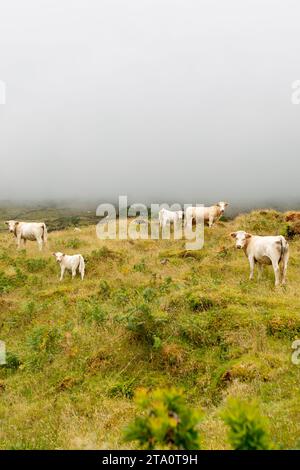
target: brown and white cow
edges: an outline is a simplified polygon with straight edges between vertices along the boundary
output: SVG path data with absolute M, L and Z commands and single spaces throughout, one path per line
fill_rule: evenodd
M 252 280 L 254 275 L 254 267 L 256 263 L 259 269 L 259 278 L 261 277 L 262 271 L 264 265 L 272 265 L 275 273 L 275 284 L 277 287 L 280 283 L 280 271 L 279 264 L 282 263 L 282 284 L 286 284 L 286 278 L 289 255 L 289 244 L 283 236 L 256 236 L 243 231 L 232 232 L 231 235 L 236 241 L 236 248 L 243 249 L 249 261 L 250 267 L 250 280 Z
M 198 221 L 203 220 L 205 224 L 207 222 L 210 228 L 224 213 L 226 208 L 229 204 L 223 201 L 221 201 L 216 204 L 212 206 L 206 207 L 195 207 L 191 206 L 186 209 L 185 220 L 186 225 L 192 226 L 193 220 Z

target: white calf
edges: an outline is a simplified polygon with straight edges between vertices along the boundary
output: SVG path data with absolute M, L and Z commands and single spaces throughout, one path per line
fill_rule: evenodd
M 40 250 L 42 250 L 43 246 L 47 241 L 47 229 L 45 223 L 27 222 L 21 222 L 13 220 L 9 220 L 4 223 L 9 226 L 8 227 L 9 232 L 14 234 L 17 242 L 17 247 L 20 248 L 22 239 L 25 247 L 27 240 L 34 241 L 36 240 L 38 244 Z
M 85 271 L 85 264 L 84 259 L 81 254 L 71 255 L 67 255 L 60 252 L 53 253 L 54 257 L 55 256 L 57 262 L 59 263 L 61 268 L 61 272 L 60 281 L 62 281 L 66 269 L 72 272 L 72 278 L 76 277 L 77 268 L 79 272 L 82 280 L 84 279 Z
M 282 284 L 286 284 L 286 276 L 289 257 L 289 246 L 286 240 L 283 236 L 255 236 L 243 231 L 231 232 L 231 236 L 236 239 L 236 247 L 239 249 L 243 249 L 249 261 L 250 267 L 250 279 L 253 280 L 254 268 L 256 262 L 259 268 L 259 278 L 261 277 L 263 266 L 272 264 L 275 275 L 275 284 L 277 287 L 280 283 L 280 272 L 279 265 L 282 261 Z
M 225 212 L 225 208 L 229 205 L 227 202 L 222 201 L 212 206 L 206 207 L 195 207 L 191 206 L 186 209 L 186 224 L 192 226 L 193 220 L 198 221 L 198 222 L 203 220 L 204 223 L 208 223 L 210 228 Z
M 183 220 L 183 216 L 184 212 L 182 210 L 176 211 L 171 211 L 164 208 L 162 208 L 159 212 L 159 223 L 162 228 L 163 228 L 169 223 L 174 223 L 174 225 L 178 223 Z

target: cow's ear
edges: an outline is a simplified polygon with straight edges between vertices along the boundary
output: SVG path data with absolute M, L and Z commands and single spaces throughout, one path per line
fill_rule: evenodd
M 15 225 L 18 225 L 19 223 L 19 221 L 15 221 Z
M 246 233 L 245 237 L 248 239 L 252 237 L 252 235 L 248 233 Z
M 229 204 L 228 202 L 225 202 L 225 203 L 226 208 Z
M 233 232 L 229 235 L 233 238 L 236 238 L 237 233 L 235 232 Z
M 9 225 L 9 222 L 7 221 L 3 222 L 7 225 Z

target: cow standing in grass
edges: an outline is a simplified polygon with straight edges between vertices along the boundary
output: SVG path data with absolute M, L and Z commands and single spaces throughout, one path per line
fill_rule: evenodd
M 72 278 L 76 277 L 77 268 L 79 272 L 82 280 L 84 279 L 85 271 L 85 262 L 83 257 L 81 254 L 71 255 L 67 255 L 63 253 L 59 252 L 55 252 L 57 253 L 53 253 L 53 255 L 56 259 L 56 260 L 60 265 L 61 269 L 61 273 L 60 280 L 61 282 L 63 280 L 64 274 L 66 269 L 72 272 Z
M 14 234 L 17 244 L 17 248 L 20 249 L 22 240 L 25 247 L 26 245 L 27 240 L 33 241 L 37 241 L 40 251 L 41 251 L 44 245 L 47 241 L 47 228 L 44 222 L 39 223 L 35 222 L 21 222 L 13 220 L 9 220 L 4 223 L 9 226 L 8 227 L 9 232 Z
M 179 224 L 183 219 L 184 213 L 182 210 L 176 211 L 171 211 L 164 208 L 162 208 L 159 212 L 159 223 L 161 228 L 164 229 L 167 225 L 173 223 L 175 226 L 175 224 Z
M 283 236 L 255 236 L 243 231 L 232 232 L 231 235 L 236 241 L 236 248 L 243 249 L 249 261 L 250 267 L 250 280 L 252 280 L 254 275 L 254 267 L 256 263 L 259 269 L 259 278 L 261 277 L 263 266 L 272 264 L 275 275 L 275 286 L 280 285 L 280 271 L 279 264 L 282 263 L 282 284 L 286 284 L 286 278 L 289 255 L 289 244 Z
M 186 210 L 185 222 L 187 226 L 192 227 L 193 219 L 197 223 L 202 222 L 207 223 L 210 228 L 212 227 L 214 223 L 218 221 L 220 217 L 224 214 L 226 208 L 229 204 L 223 201 L 221 201 L 216 204 L 212 206 L 206 207 L 202 206 L 198 207 L 189 206 Z

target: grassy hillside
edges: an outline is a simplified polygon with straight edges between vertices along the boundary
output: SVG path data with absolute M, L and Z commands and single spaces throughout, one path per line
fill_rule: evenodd
M 235 250 L 229 235 L 232 230 L 243 229 L 262 234 L 281 233 L 286 229 L 281 213 L 262 211 L 240 216 L 233 221 L 221 222 L 211 230 L 205 228 L 205 246 L 203 250 L 185 255 L 183 241 L 101 241 L 96 238 L 95 226 L 89 226 L 76 233 L 71 229 L 50 233 L 48 248 L 41 254 L 34 243 L 28 243 L 27 252 L 16 252 L 14 240 L 5 232 L 0 233 L 0 339 L 6 342 L 8 354 L 7 366 L 0 366 L 0 449 L 42 449 L 49 448 L 84 449 L 127 448 L 131 446 L 123 440 L 123 427 L 134 418 L 136 410 L 132 396 L 138 387 L 167 387 L 171 385 L 184 388 L 189 403 L 202 408 L 204 417 L 201 426 L 203 449 L 225 449 L 229 447 L 226 430 L 220 415 L 229 396 L 258 399 L 262 413 L 269 418 L 272 435 L 277 445 L 286 448 L 295 448 L 300 442 L 300 367 L 291 363 L 291 342 L 300 336 L 300 298 L 299 293 L 300 239 L 291 240 L 291 255 L 287 286 L 274 289 L 273 271 L 267 267 L 262 282 L 248 281 L 249 269 L 244 253 Z M 58 282 L 59 270 L 50 252 L 58 250 L 72 253 L 81 252 L 87 259 L 86 278 L 82 283 L 78 276 L 73 282 L 68 274 L 62 283 Z
M 74 227 L 85 226 L 98 223 L 99 219 L 95 214 L 95 208 L 91 207 L 79 210 L 77 209 L 71 209 L 68 207 L 48 207 L 43 205 L 39 206 L 28 206 L 26 207 L 15 204 L 9 204 L 0 206 L 0 221 L 11 219 L 30 221 L 43 220 L 47 225 L 49 233 L 54 230 L 61 230 Z M 1 222 L 0 229 L 0 233 L 5 231 L 6 229 L 5 225 Z

